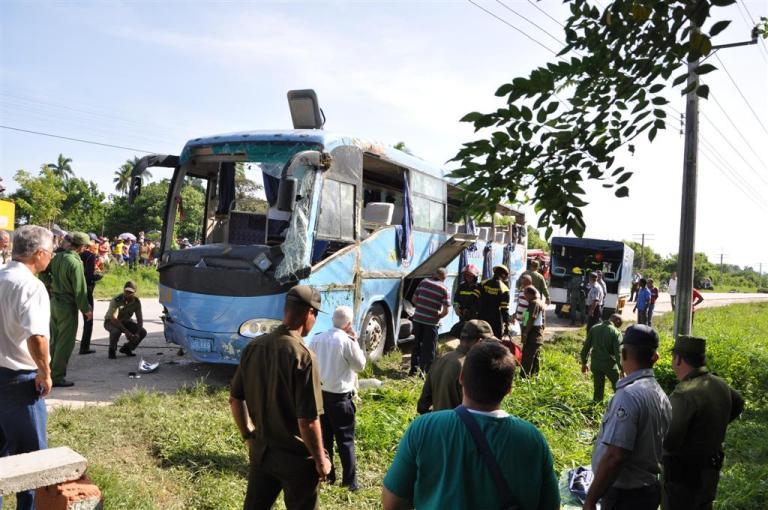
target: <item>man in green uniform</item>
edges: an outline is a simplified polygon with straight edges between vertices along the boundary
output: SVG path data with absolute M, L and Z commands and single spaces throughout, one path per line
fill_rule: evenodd
M 523 272 L 523 275 L 529 275 L 531 278 L 534 286 L 545 301 L 548 306 L 550 303 L 550 297 L 546 281 L 543 275 L 538 271 L 540 266 L 539 261 L 534 260 L 530 264 L 531 269 Z
M 481 320 L 470 320 L 465 323 L 460 335 L 460 343 L 457 349 L 446 354 L 434 362 L 426 377 L 420 397 L 417 404 L 417 410 L 419 414 L 448 409 L 453 409 L 462 403 L 462 390 L 459 378 L 466 355 L 475 344 L 481 340 L 488 338 L 493 338 L 493 333 L 489 323 Z
M 74 347 L 78 323 L 78 311 L 82 312 L 86 320 L 92 320 L 92 310 L 88 302 L 87 289 L 83 266 L 80 255 L 90 244 L 90 236 L 81 232 L 72 232 L 65 238 L 69 246 L 54 257 L 49 267 L 51 294 L 51 372 L 54 387 L 69 387 L 75 384 L 66 380 L 67 365 Z
M 664 452 L 664 509 L 710 510 L 716 495 L 720 469 L 724 458 L 723 443 L 728 424 L 743 412 L 744 401 L 740 394 L 728 386 L 726 382 L 709 372 L 705 365 L 705 339 L 688 336 L 681 336 L 676 339 L 672 352 L 674 371 L 679 382 L 669 398 L 672 406 L 672 422 L 663 442 Z
M 569 281 L 567 287 L 568 297 L 570 308 L 570 320 L 572 326 L 578 321 L 578 325 L 583 325 L 586 321 L 586 312 L 585 295 L 583 287 L 582 269 L 575 266 L 572 270 L 574 276 Z
M 112 299 L 104 319 L 104 328 L 110 333 L 108 359 L 116 359 L 117 345 L 121 335 L 124 333 L 128 342 L 120 348 L 120 352 L 128 356 L 136 356 L 133 352 L 140 343 L 146 337 L 147 332 L 143 327 L 143 317 L 141 303 L 136 295 L 137 289 L 136 284 L 132 281 L 128 281 L 124 286 L 123 293 Z M 131 320 L 135 314 L 136 321 Z
M 479 314 L 477 318 L 486 322 L 491 326 L 495 337 L 501 339 L 506 328 L 510 321 L 509 310 L 509 288 L 505 282 L 508 280 L 509 270 L 503 265 L 498 265 L 493 268 L 493 277 L 487 280 L 481 284 L 481 293 L 478 305 Z
M 609 380 L 612 388 L 615 393 L 616 383 L 622 374 L 621 369 L 621 350 L 620 346 L 622 335 L 618 328 L 622 325 L 621 315 L 614 314 L 608 319 L 592 327 L 589 331 L 581 351 L 582 374 L 591 370 L 594 384 L 593 398 L 594 402 L 601 402 L 604 397 L 605 378 Z M 591 352 L 590 366 L 587 365 L 587 359 Z
M 287 510 L 317 508 L 319 481 L 325 479 L 331 470 L 331 464 L 323 447 L 320 420 L 323 409 L 319 369 L 314 355 L 305 345 L 302 337 L 307 336 L 314 325 L 320 308 L 320 293 L 304 284 L 293 288 L 287 293 L 282 324 L 271 333 L 257 337 L 243 350 L 240 363 L 231 382 L 229 403 L 234 420 L 249 448 L 250 464 L 244 510 L 268 509 L 272 507 L 282 489 Z M 254 428 L 250 429 L 248 422 L 249 416 Z

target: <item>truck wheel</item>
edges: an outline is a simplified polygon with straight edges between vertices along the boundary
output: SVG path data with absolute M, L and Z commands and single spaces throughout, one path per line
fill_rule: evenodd
M 376 360 L 381 358 L 385 347 L 387 336 L 387 316 L 384 307 L 377 303 L 372 305 L 364 317 L 361 334 L 361 345 L 369 360 Z

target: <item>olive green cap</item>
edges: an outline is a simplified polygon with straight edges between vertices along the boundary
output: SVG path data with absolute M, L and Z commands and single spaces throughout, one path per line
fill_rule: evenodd
M 91 241 L 89 235 L 83 232 L 71 232 L 67 235 L 67 239 L 73 246 L 85 246 L 90 245 Z
M 305 304 L 310 306 L 316 310 L 321 312 L 321 294 L 315 289 L 306 285 L 297 285 L 289 290 L 286 296 L 286 300 Z
M 480 320 L 470 320 L 465 323 L 460 334 L 461 339 L 466 340 L 474 340 L 480 338 L 489 338 L 493 337 L 493 331 L 490 325 L 486 321 Z
M 124 291 L 128 291 L 132 293 L 134 293 L 137 291 L 137 287 L 134 281 L 127 281 L 124 286 Z
M 706 341 L 702 338 L 685 335 L 680 335 L 675 341 L 672 352 L 684 354 L 705 354 Z

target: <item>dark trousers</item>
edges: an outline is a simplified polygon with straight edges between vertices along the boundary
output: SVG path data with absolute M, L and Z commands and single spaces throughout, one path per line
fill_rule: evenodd
M 438 325 L 433 326 L 414 321 L 413 328 L 415 339 L 411 355 L 411 371 L 421 367 L 422 371 L 427 372 L 435 358 L 438 335 Z
M 638 316 L 637 323 L 647 325 L 648 323 L 648 309 L 643 309 L 645 310 L 638 309 L 637 312 Z
M 129 341 L 125 344 L 132 352 L 146 336 L 147 332 L 144 328 L 140 328 L 136 322 L 129 320 L 125 321 L 122 321 L 123 326 L 130 332 L 133 334 L 138 334 L 139 338 L 133 341 Z M 110 321 L 105 321 L 104 328 L 110 333 L 109 342 L 109 351 L 115 351 L 121 335 L 123 334 L 122 330 L 115 326 Z
M 287 510 L 313 510 L 318 508 L 319 480 L 314 461 L 311 457 L 304 457 L 293 453 L 266 447 L 266 450 L 258 448 L 250 452 L 250 462 L 247 491 L 243 509 L 248 510 L 267 510 L 271 509 L 282 489 L 284 493 L 284 500 Z
M 648 308 L 646 320 L 647 320 L 647 325 L 652 327 L 653 315 L 655 307 L 655 303 L 651 303 Z
M 620 374 L 617 370 L 612 370 L 604 371 L 597 369 L 596 370 L 593 365 L 592 370 L 594 388 L 593 389 L 593 400 L 596 402 L 601 402 L 604 398 L 605 380 L 608 379 L 614 392 L 615 392 L 617 382 Z
M 587 324 L 587 332 L 596 324 L 600 322 L 601 318 L 602 311 L 602 307 L 596 306 L 593 313 L 588 317 Z
M 628 301 L 631 302 L 635 300 L 637 294 L 638 286 L 637 284 L 632 284 L 631 289 L 630 296 Z
M 539 357 L 541 346 L 543 342 L 542 329 L 540 326 L 533 326 L 526 336 L 523 340 L 522 365 L 522 377 L 538 374 L 540 368 Z
M 355 416 L 356 410 L 351 393 L 338 394 L 322 391 L 324 412 L 321 416 L 321 423 L 324 446 L 333 465 L 333 454 L 334 438 L 341 459 L 342 471 L 342 486 L 357 488 L 355 447 Z M 335 482 L 336 477 L 334 465 L 328 478 L 331 483 Z
M 90 345 L 93 328 L 93 318 L 87 321 L 83 315 L 84 322 L 79 352 L 84 353 L 90 349 Z M 94 298 L 93 296 L 94 286 L 90 285 L 87 288 L 87 296 L 88 302 L 92 311 L 94 308 Z
M 655 485 L 634 489 L 620 489 L 612 487 L 607 491 L 600 501 L 601 505 L 601 510 L 657 510 L 661 500 L 661 490 L 659 485 Z
M 47 410 L 43 399 L 39 398 L 34 382 L 36 371 L 32 370 L 12 370 L 0 367 L 0 457 L 32 452 L 47 448 L 47 438 L 46 434 L 47 420 Z M 16 493 L 17 510 L 33 510 L 35 506 L 35 490 Z M 4 506 L 1 496 L 0 498 L 0 507 Z

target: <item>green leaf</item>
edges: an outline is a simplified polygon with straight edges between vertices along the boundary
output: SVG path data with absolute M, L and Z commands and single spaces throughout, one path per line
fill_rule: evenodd
M 689 84 L 681 91 L 681 95 L 685 95 L 694 90 L 699 82 L 693 82 Z
M 711 0 L 711 3 L 716 6 L 721 7 L 727 6 L 736 3 L 736 0 Z
M 688 72 L 686 72 L 676 77 L 672 84 L 673 88 L 685 82 L 688 77 Z
M 465 116 L 460 119 L 460 122 L 475 122 L 484 116 L 479 112 L 472 112 L 465 115 Z
M 495 93 L 496 96 L 501 97 L 508 95 L 514 89 L 514 85 L 507 83 L 498 88 L 496 92 Z
M 627 181 L 633 174 L 633 172 L 627 172 L 622 175 L 616 180 L 616 184 L 621 184 Z
M 723 20 L 715 23 L 712 27 L 709 32 L 710 37 L 713 37 L 717 35 L 727 28 L 731 22 L 731 20 Z
M 532 113 L 530 109 L 526 106 L 521 107 L 521 114 L 524 120 L 529 121 L 533 120 L 532 119 Z
M 654 97 L 651 102 L 655 105 L 664 105 L 669 103 L 669 102 L 666 98 L 662 97 Z
M 537 121 L 540 123 L 544 123 L 547 115 L 545 110 L 540 108 L 537 114 Z
M 651 143 L 655 138 L 657 134 L 657 129 L 658 128 L 654 127 L 649 131 L 648 136 L 648 138 Z
M 547 105 L 546 110 L 547 114 L 551 114 L 555 112 L 556 111 L 558 107 L 558 103 L 557 101 L 553 101 Z
M 650 93 L 655 94 L 659 92 L 665 88 L 666 87 L 662 84 L 656 84 L 652 86 L 651 86 L 649 90 Z
M 704 98 L 704 99 L 708 99 L 709 91 L 709 86 L 707 85 L 701 85 L 701 86 L 697 88 L 696 93 L 698 96 Z
M 616 190 L 614 194 L 615 194 L 615 196 L 620 198 L 629 196 L 629 191 L 628 187 L 624 186 L 622 186 Z
M 717 67 L 711 64 L 707 63 L 700 65 L 693 71 L 698 75 L 702 75 L 708 73 L 717 69 Z

